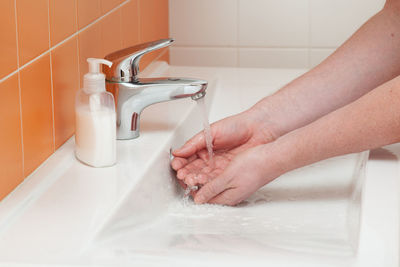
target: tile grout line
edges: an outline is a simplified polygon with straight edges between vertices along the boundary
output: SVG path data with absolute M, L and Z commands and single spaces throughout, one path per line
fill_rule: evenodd
M 12 76 L 12 75 L 25 68 L 29 65 L 33 63 L 52 51 L 70 40 L 79 34 L 86 30 L 100 21 L 107 16 L 111 14 L 117 10 L 121 7 L 125 5 L 130 1 L 128 0 L 127 0 L 112 9 L 106 13 L 90 23 L 81 29 L 77 31 L 71 35 L 67 37 L 62 41 L 51 47 L 47 50 L 33 59 L 26 63 L 22 66 L 18 66 L 18 69 L 4 77 L 0 79 L 0 83 L 4 81 L 8 78 Z
M 55 138 L 56 134 L 55 129 L 55 119 L 54 100 L 54 92 L 53 77 L 52 58 L 52 54 L 50 49 L 49 49 L 49 60 L 50 66 L 49 64 L 50 70 L 50 75 L 51 89 L 52 109 L 52 127 L 53 133 L 52 131 L 53 141 L 53 154 L 55 150 Z M 51 48 L 51 40 L 50 17 L 50 3 L 51 2 L 47 1 L 48 9 L 48 36 L 49 48 L 50 48 Z
M 9 74 L 0 79 L 0 83 L 6 80 L 19 72 L 18 67 L 17 68 L 17 69 Z M 19 60 L 18 57 L 18 51 L 17 54 L 17 61 Z
M 80 45 L 79 34 L 76 39 L 77 53 L 77 58 L 78 70 L 79 82 L 78 89 L 80 89 L 81 79 L 81 75 L 80 64 L 79 59 L 80 61 L 80 54 L 79 43 Z M 78 29 L 78 0 L 74 0 L 75 2 L 75 17 L 76 29 Z
M 15 23 L 16 41 L 16 45 L 17 65 L 17 70 L 7 76 L 13 75 L 17 72 L 18 89 L 19 93 L 19 101 L 20 121 L 21 140 L 22 164 L 22 180 L 24 179 L 25 175 L 25 159 L 24 151 L 23 130 L 23 120 L 22 115 L 23 117 L 22 110 L 22 94 L 20 77 L 19 68 L 19 49 L 18 30 L 17 9 L 17 5 L 16 0 L 14 0 L 14 7 Z M 4 80 L 0 80 L 1 83 Z

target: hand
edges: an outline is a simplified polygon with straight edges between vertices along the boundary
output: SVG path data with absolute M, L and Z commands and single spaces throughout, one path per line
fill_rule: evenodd
M 250 110 L 234 116 L 226 118 L 211 125 L 211 131 L 213 138 L 213 148 L 215 152 L 214 160 L 212 165 L 209 164 L 205 140 L 203 132 L 199 133 L 188 141 L 183 147 L 173 152 L 175 159 L 171 162 L 172 167 L 176 170 L 178 179 L 190 186 L 205 184 L 222 173 L 234 157 L 241 152 L 258 145 L 272 142 L 275 138 L 271 128 L 267 126 L 266 118 L 259 113 Z
M 259 145 L 240 153 L 233 158 L 222 172 L 214 179 L 205 184 L 198 192 L 194 194 L 194 201 L 199 204 L 208 203 L 230 205 L 236 205 L 246 199 L 257 190 L 261 187 L 279 176 L 283 171 L 276 161 L 268 159 L 268 155 L 272 155 L 272 153 L 268 153 L 267 145 Z

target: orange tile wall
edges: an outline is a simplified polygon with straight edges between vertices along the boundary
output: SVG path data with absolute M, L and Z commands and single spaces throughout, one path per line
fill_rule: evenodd
M 102 57 L 113 51 L 140 43 L 168 37 L 168 0 L 13 0 L 0 0 L 0 155 L 0 200 L 10 192 L 30 174 L 74 133 L 74 96 L 80 86 L 83 75 L 87 72 L 86 57 Z M 167 49 L 142 57 L 141 69 L 156 59 L 168 61 L 169 55 Z

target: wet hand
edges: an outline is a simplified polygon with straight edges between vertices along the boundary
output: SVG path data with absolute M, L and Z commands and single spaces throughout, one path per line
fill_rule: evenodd
M 199 191 L 194 194 L 194 201 L 199 204 L 208 203 L 228 205 L 236 205 L 246 199 L 257 190 L 264 185 L 276 178 L 281 174 L 281 170 L 278 164 L 271 160 L 268 160 L 268 155 L 265 151 L 267 145 L 260 145 L 249 149 L 234 156 L 230 155 L 224 155 L 226 160 L 222 164 L 222 168 L 218 168 L 218 161 L 215 162 L 216 166 L 215 170 L 213 171 L 216 176 L 210 175 L 211 179 L 209 179 Z
M 255 116 L 249 112 L 245 112 L 234 116 L 226 118 L 211 125 L 211 132 L 213 137 L 214 159 L 212 164 L 210 164 L 206 148 L 206 144 L 203 132 L 201 132 L 186 142 L 183 147 L 173 152 L 175 157 L 171 164 L 173 168 L 177 171 L 177 178 L 185 184 L 192 186 L 197 185 L 202 186 L 221 174 L 227 167 L 235 156 L 248 149 L 261 144 L 272 142 L 275 138 L 266 123 L 262 123 L 262 119 Z

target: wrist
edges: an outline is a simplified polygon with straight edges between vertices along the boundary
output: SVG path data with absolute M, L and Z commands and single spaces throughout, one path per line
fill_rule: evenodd
M 275 141 L 277 139 L 282 135 L 282 131 L 280 130 L 280 126 L 272 117 L 271 112 L 266 104 L 262 103 L 259 102 L 244 112 L 248 122 L 251 124 L 250 127 L 255 127 L 254 132 L 260 132 L 269 139 L 269 142 Z
M 293 129 L 292 124 L 292 119 L 286 115 L 288 115 L 286 104 L 287 106 L 287 100 L 281 100 L 286 97 L 283 97 L 276 94 L 269 96 L 262 99 L 249 109 L 249 112 L 256 121 L 265 128 L 269 129 L 271 133 L 276 139 L 284 135 Z
M 274 144 L 276 142 L 269 143 L 255 147 L 252 150 L 253 157 L 252 161 L 254 164 L 252 168 L 256 174 L 257 178 L 256 182 L 258 187 L 259 188 L 272 181 L 287 172 L 286 167 L 284 164 L 284 161 L 282 157 L 281 158 Z
M 266 144 L 262 145 L 261 156 L 263 164 L 259 166 L 265 174 L 271 174 L 275 178 L 280 176 L 288 172 L 303 166 L 303 163 L 301 159 L 302 150 L 301 145 L 295 140 L 297 139 L 294 132 L 292 132 L 284 136 L 273 142 Z M 270 182 L 267 179 L 266 183 Z

